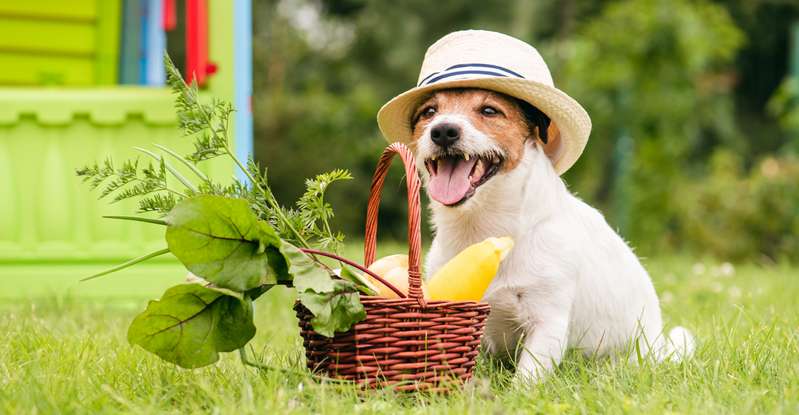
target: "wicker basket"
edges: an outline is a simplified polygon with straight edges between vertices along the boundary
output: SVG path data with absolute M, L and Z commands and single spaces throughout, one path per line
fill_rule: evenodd
M 390 386 L 398 390 L 443 390 L 471 378 L 480 342 L 490 307 L 486 303 L 457 301 L 426 301 L 422 295 L 420 267 L 421 245 L 419 192 L 420 182 L 410 150 L 401 143 L 393 143 L 383 152 L 373 177 L 367 211 L 365 238 L 365 265 L 369 266 L 375 258 L 378 210 L 382 187 L 393 155 L 399 154 L 404 164 L 407 179 L 409 259 L 409 296 L 404 295 L 389 283 L 385 283 L 402 298 L 390 299 L 374 296 L 361 296 L 361 301 L 366 311 L 366 318 L 346 333 L 337 333 L 332 339 L 315 333 L 310 323 L 312 314 L 299 303 L 295 306 L 304 343 L 308 368 L 319 374 L 352 381 L 366 387 Z

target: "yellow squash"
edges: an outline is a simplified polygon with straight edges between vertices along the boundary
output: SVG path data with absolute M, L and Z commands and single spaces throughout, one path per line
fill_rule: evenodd
M 426 298 L 433 300 L 479 301 L 482 297 L 496 274 L 501 260 L 509 253 L 513 246 L 513 240 L 509 237 L 496 238 L 492 237 L 466 248 L 448 262 L 431 278 L 427 281 Z

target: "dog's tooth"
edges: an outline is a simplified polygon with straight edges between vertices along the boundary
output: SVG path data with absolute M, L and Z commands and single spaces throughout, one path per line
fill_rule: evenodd
M 435 162 L 437 158 L 436 154 L 435 156 L 434 154 L 431 159 L 431 160 Z
M 467 154 L 464 154 L 464 157 L 465 161 L 469 161 L 470 160 L 470 156 L 467 152 Z

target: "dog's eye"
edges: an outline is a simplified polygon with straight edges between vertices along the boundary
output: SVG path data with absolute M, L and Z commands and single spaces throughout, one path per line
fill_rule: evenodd
M 436 113 L 436 109 L 431 106 L 429 106 L 425 108 L 420 112 L 420 117 L 427 118 L 432 116 Z
M 499 112 L 496 108 L 489 106 L 483 106 L 480 111 L 482 115 L 491 116 L 500 114 L 499 113 Z

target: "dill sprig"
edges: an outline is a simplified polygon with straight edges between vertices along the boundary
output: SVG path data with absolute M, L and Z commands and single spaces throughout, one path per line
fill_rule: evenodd
M 317 175 L 314 179 L 306 179 L 306 192 L 297 200 L 298 214 L 304 231 L 313 235 L 318 235 L 321 246 L 337 251 L 343 241 L 343 234 L 339 233 L 334 234 L 331 229 L 329 221 L 334 215 L 332 207 L 324 198 L 326 190 L 330 184 L 339 181 L 353 179 L 348 170 L 337 169 L 330 172 Z
M 99 200 L 112 195 L 112 203 L 131 198 L 139 198 L 139 212 L 158 212 L 164 214 L 170 210 L 180 198 L 185 198 L 186 194 L 168 186 L 167 171 L 166 165 L 163 161 L 155 166 L 151 163 L 140 169 L 138 159 L 124 161 L 118 169 L 111 158 L 107 158 L 101 165 L 96 163 L 76 170 L 76 174 L 82 177 L 84 182 L 88 182 L 91 189 L 100 189 Z

